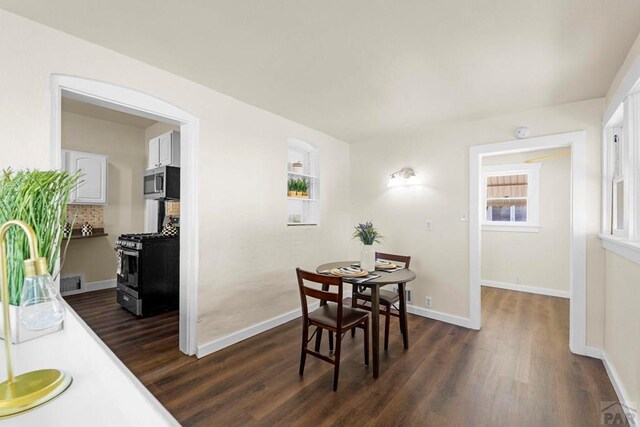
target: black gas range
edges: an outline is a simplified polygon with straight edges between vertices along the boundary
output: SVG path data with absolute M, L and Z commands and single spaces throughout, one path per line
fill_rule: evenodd
M 157 233 L 145 233 L 143 234 L 124 234 L 119 237 L 116 243 L 116 250 L 118 254 L 117 277 L 117 301 L 120 305 L 138 316 L 146 316 L 165 311 L 177 309 L 179 304 L 179 236 L 167 236 Z

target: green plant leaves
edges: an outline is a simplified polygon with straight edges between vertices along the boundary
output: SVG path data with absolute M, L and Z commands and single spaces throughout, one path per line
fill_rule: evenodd
M 374 243 L 381 243 L 382 237 L 370 221 L 364 223 L 360 223 L 355 226 L 355 230 L 352 237 L 361 241 L 365 245 L 371 245 Z
M 62 233 L 66 219 L 67 203 L 70 191 L 79 179 L 79 175 L 71 175 L 63 171 L 47 171 L 27 170 L 15 172 L 4 170 L 0 178 L 0 224 L 16 219 L 24 221 L 35 230 L 38 241 L 39 255 L 47 259 L 49 269 L 52 274 L 59 256 Z M 29 257 L 27 238 L 23 232 L 13 226 L 7 233 L 7 264 L 10 295 L 10 303 L 18 306 L 24 276 L 23 261 Z

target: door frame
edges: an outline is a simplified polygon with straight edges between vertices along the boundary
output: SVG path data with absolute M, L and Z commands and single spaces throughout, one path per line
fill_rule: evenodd
M 62 148 L 61 133 L 61 121 L 62 117 L 61 104 L 63 93 L 67 97 L 122 112 L 179 125 L 181 133 L 181 210 L 180 256 L 179 346 L 180 350 L 185 354 L 192 355 L 196 353 L 197 343 L 197 313 L 199 258 L 197 202 L 197 146 L 199 122 L 197 117 L 165 101 L 144 93 L 117 85 L 75 76 L 52 74 L 50 78 L 51 104 L 51 137 L 50 166 L 54 169 L 61 169 L 61 152 Z
M 497 155 L 565 147 L 571 149 L 571 183 L 570 232 L 570 329 L 569 348 L 574 353 L 583 355 L 587 354 L 586 337 L 586 257 L 587 217 L 586 194 L 587 167 L 586 150 L 586 130 L 501 142 L 470 147 L 470 200 L 469 204 L 470 222 L 469 244 L 470 248 L 469 268 L 470 272 L 470 324 L 473 329 L 481 329 L 481 223 L 483 211 L 480 205 L 482 186 L 481 178 L 483 157 Z

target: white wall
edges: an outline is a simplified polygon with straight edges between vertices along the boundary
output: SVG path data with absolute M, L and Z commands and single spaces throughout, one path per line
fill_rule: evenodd
M 68 112 L 62 112 L 62 147 L 65 149 L 109 155 L 108 182 L 108 205 L 104 206 L 104 227 L 108 236 L 70 241 L 62 269 L 63 275 L 84 273 L 87 282 L 116 280 L 116 254 L 114 250 L 115 242 L 120 234 L 142 232 L 144 216 L 143 177 L 145 166 L 144 129 Z
M 410 255 L 418 278 L 409 285 L 414 289 L 414 303 L 424 307 L 424 296 L 433 296 L 433 310 L 463 317 L 469 317 L 469 241 L 468 222 L 459 221 L 460 212 L 469 212 L 469 146 L 511 140 L 517 127 L 526 125 L 531 128 L 533 136 L 545 135 L 586 129 L 588 170 L 587 195 L 588 246 L 587 251 L 587 344 L 599 347 L 602 343 L 604 280 L 603 252 L 597 235 L 600 227 L 600 140 L 603 99 L 592 100 L 516 113 L 473 122 L 450 124 L 400 135 L 392 140 L 374 140 L 352 146 L 351 165 L 352 222 L 372 219 L 386 238 L 380 250 Z M 405 166 L 414 167 L 423 183 L 420 187 L 386 188 L 388 174 Z M 424 222 L 428 219 L 433 220 L 433 231 L 426 231 Z M 357 256 L 358 246 L 354 242 L 351 256 Z
M 570 246 L 569 242 L 570 228 L 570 190 L 571 168 L 570 156 L 543 160 L 539 173 L 539 222 L 541 227 L 538 232 L 482 231 L 481 266 L 481 276 L 483 281 L 490 281 L 521 285 L 566 292 L 570 291 Z M 545 150 L 509 155 L 485 157 L 482 165 L 497 164 L 523 163 L 528 159 L 568 151 L 568 147 L 554 150 Z
M 197 148 L 200 251 L 198 318 L 198 344 L 202 344 L 300 307 L 293 269 L 298 266 L 310 269 L 328 260 L 343 259 L 347 256 L 349 233 L 349 146 L 341 141 L 241 102 L 159 69 L 1 10 L 0 12 L 0 127 L 3 131 L 1 167 L 48 169 L 50 165 L 51 118 L 50 73 L 60 73 L 110 82 L 157 96 L 199 117 L 199 139 Z M 317 227 L 286 227 L 286 172 L 287 140 L 290 136 L 308 141 L 320 148 L 322 187 L 321 225 Z
M 627 401 L 637 409 L 640 402 L 640 311 L 637 304 L 640 300 L 640 265 L 634 263 L 611 252 L 606 252 L 606 283 L 604 337 L 604 351 L 609 362 L 616 371 L 621 382 L 619 385 L 623 388 Z

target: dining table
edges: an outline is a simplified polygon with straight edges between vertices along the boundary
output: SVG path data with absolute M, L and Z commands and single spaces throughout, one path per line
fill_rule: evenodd
M 380 288 L 386 285 L 397 284 L 399 295 L 399 315 L 401 328 L 403 336 L 403 346 L 406 351 L 409 347 L 409 340 L 407 318 L 406 284 L 416 278 L 415 273 L 407 268 L 401 268 L 393 271 L 377 270 L 369 274 L 379 276 L 365 281 L 361 283 L 353 283 L 353 280 L 343 277 L 343 282 L 350 283 L 354 286 L 365 287 L 371 289 L 371 310 L 372 326 L 371 331 L 372 359 L 373 377 L 378 379 L 379 373 L 379 363 L 380 355 L 379 350 L 380 344 L 379 334 L 380 330 L 379 319 L 379 292 Z M 340 261 L 323 264 L 317 267 L 316 272 L 320 274 L 326 274 L 331 275 L 330 270 L 357 265 L 358 261 Z

